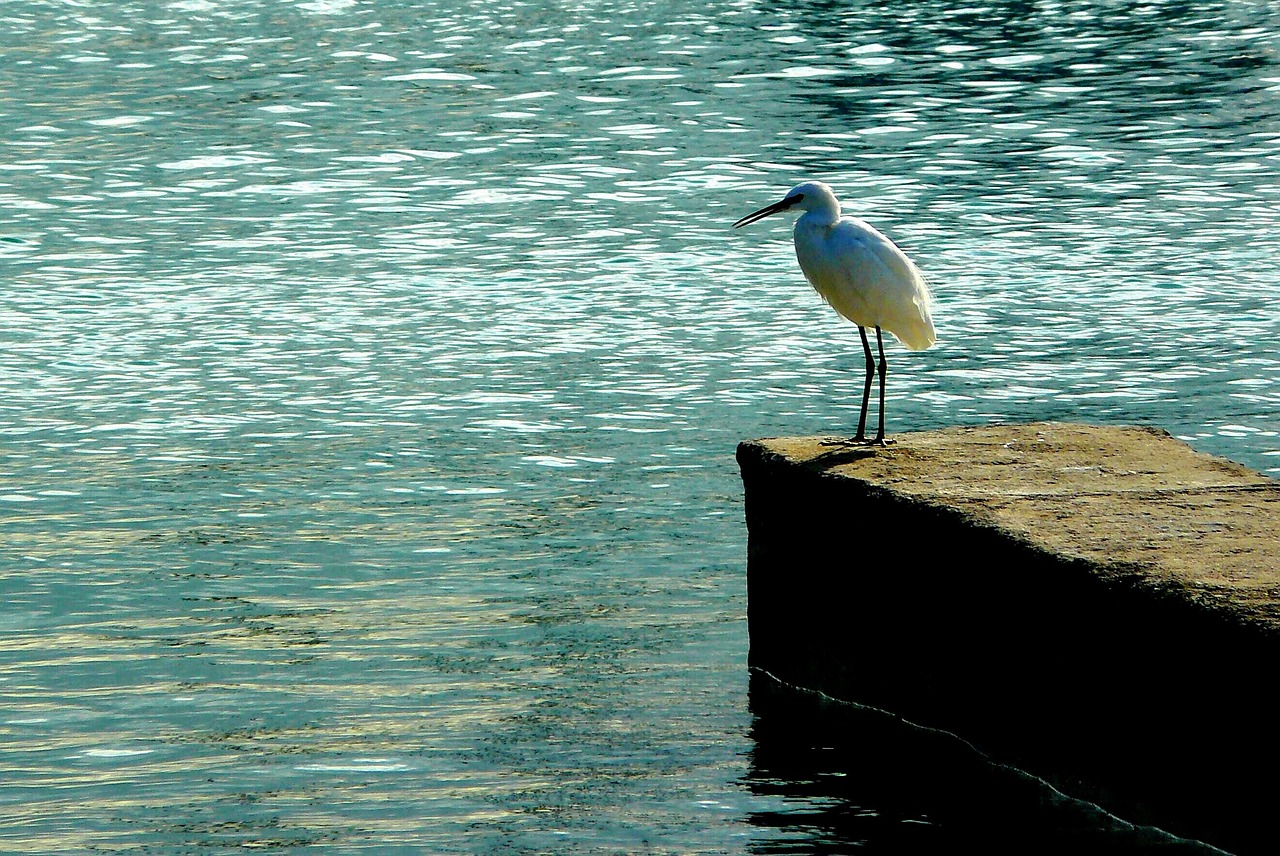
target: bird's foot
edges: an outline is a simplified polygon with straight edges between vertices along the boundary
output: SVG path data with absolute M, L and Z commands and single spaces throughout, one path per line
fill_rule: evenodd
M 867 446 L 875 446 L 886 447 L 896 442 L 895 440 L 882 437 L 870 438 L 863 436 L 857 436 L 850 438 L 830 438 L 820 441 L 820 446 L 848 446 L 852 445 Z

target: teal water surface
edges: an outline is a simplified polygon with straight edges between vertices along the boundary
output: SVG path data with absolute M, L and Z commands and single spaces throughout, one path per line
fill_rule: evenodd
M 744 521 L 733 447 L 748 436 L 850 432 L 856 423 L 863 361 L 856 334 L 800 280 L 782 217 L 736 232 L 728 226 L 806 177 L 822 179 L 911 253 L 934 286 L 939 344 L 924 353 L 890 347 L 889 432 L 1037 418 L 1161 426 L 1201 449 L 1280 473 L 1280 270 L 1277 18 L 1269 3 L 886 3 L 204 2 L 0 4 L 0 625 L 0 843 L 7 852 L 486 852 L 727 853 L 886 847 L 916 833 L 948 846 L 946 816 L 928 802 L 877 805 L 873 780 L 834 830 L 827 771 L 766 770 L 748 698 Z M 1016 834 L 1054 840 L 1052 817 Z

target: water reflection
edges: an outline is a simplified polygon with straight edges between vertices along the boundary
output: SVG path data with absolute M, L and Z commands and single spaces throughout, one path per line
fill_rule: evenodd
M 870 852 L 979 852 L 993 854 L 1112 854 L 1171 853 L 1206 856 L 1223 852 L 1198 842 L 1177 839 L 1155 828 L 1131 825 L 1088 803 L 1070 799 L 1036 778 L 997 764 L 954 735 L 916 726 L 885 712 L 843 703 L 780 683 L 765 673 L 751 674 L 751 707 L 754 714 L 752 765 L 746 781 L 755 792 L 785 799 L 786 809 L 754 812 L 752 822 L 787 834 L 752 848 L 755 853 Z

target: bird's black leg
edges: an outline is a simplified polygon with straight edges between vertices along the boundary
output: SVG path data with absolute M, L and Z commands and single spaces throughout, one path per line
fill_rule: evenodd
M 865 442 L 865 426 L 872 383 L 876 368 L 867 335 L 864 327 L 859 324 L 858 328 L 863 346 L 866 363 L 866 371 L 863 396 L 857 430 L 854 440 L 858 442 Z
M 879 408 L 878 431 L 874 443 L 881 445 L 886 445 L 890 442 L 885 439 L 884 417 L 886 380 L 886 362 L 884 354 L 881 327 L 875 326 L 879 359 L 878 371 L 879 377 Z M 867 355 L 869 363 L 871 358 L 869 348 Z M 870 382 L 868 378 L 868 394 Z

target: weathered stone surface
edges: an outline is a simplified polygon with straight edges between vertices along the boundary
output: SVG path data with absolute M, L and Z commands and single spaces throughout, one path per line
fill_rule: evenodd
M 1273 852 L 1257 845 L 1280 789 L 1272 780 L 1280 754 L 1270 735 L 1279 709 L 1272 698 L 1280 632 L 1280 484 L 1237 464 L 1198 453 L 1157 430 L 1044 423 L 904 434 L 889 448 L 824 445 L 819 437 L 746 442 L 738 448 L 748 503 L 751 664 L 780 678 L 957 732 L 993 753 L 1139 820 L 1244 852 Z

